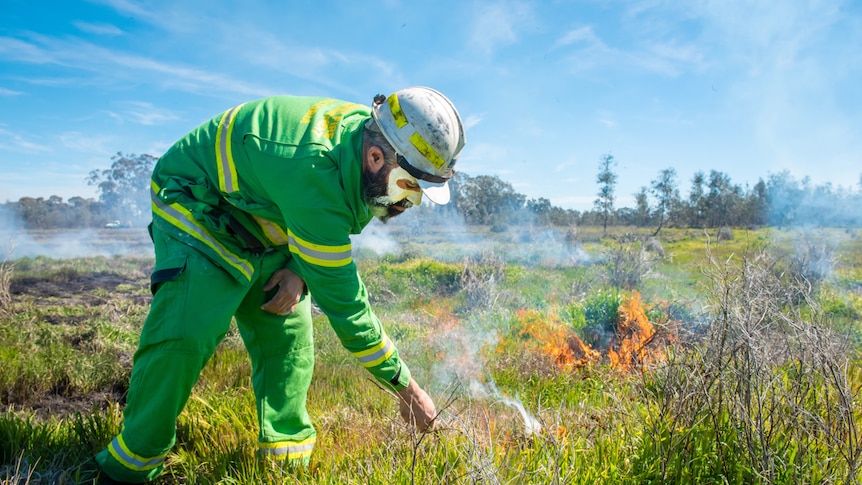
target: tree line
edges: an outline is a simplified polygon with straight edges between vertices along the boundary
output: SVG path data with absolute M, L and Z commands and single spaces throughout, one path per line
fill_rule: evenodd
M 674 167 L 660 170 L 654 179 L 634 193 L 634 207 L 617 207 L 617 162 L 611 154 L 600 157 L 596 178 L 598 188 L 592 210 L 582 211 L 560 208 L 544 198 L 531 199 L 517 192 L 511 184 L 495 176 L 457 173 L 451 181 L 452 201 L 447 205 L 419 209 L 461 216 L 467 224 L 503 227 L 523 222 L 552 226 L 600 226 L 605 229 L 617 225 L 653 228 L 656 235 L 665 227 L 712 228 L 725 226 L 750 227 L 769 225 L 780 227 L 809 224 L 834 227 L 862 227 L 862 176 L 856 190 L 824 184 L 815 186 L 807 176 L 798 180 L 787 171 L 771 174 L 750 187 L 733 183 L 729 175 L 717 170 L 695 173 L 684 194 Z M 85 182 L 97 188 L 98 200 L 73 196 L 65 202 L 61 197 L 37 198 L 23 197 L 17 201 L 0 204 L 0 216 L 13 217 L 28 229 L 62 228 L 101 228 L 108 224 L 126 226 L 145 226 L 150 220 L 149 178 L 157 158 L 150 155 L 127 155 L 117 152 L 109 169 L 91 171 Z
M 634 193 L 634 207 L 617 207 L 616 185 L 618 178 L 615 158 L 609 154 L 600 158 L 596 178 L 598 188 L 592 210 L 580 211 L 556 207 L 546 198 L 530 199 L 516 192 L 511 185 L 494 176 L 469 176 L 457 173 L 453 181 L 453 201 L 442 210 L 456 210 L 471 224 L 504 224 L 528 220 L 540 224 L 560 226 L 574 225 L 591 226 L 632 226 L 653 228 L 656 235 L 665 227 L 716 228 L 728 226 L 741 227 L 815 225 L 833 227 L 862 227 L 862 175 L 855 190 L 826 184 L 814 185 L 808 177 L 797 179 L 787 171 L 771 174 L 765 180 L 761 178 L 751 187 L 733 183 L 729 175 L 718 170 L 696 172 L 689 182 L 688 191 L 684 195 L 675 168 L 661 169 L 654 179 Z

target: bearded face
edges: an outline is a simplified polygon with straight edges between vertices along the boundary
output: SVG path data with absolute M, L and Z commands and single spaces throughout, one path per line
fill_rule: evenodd
M 382 169 L 373 174 L 366 171 L 363 175 L 363 194 L 366 201 L 375 217 L 385 223 L 390 219 L 399 215 L 412 206 L 421 204 L 422 193 L 415 179 L 401 167 L 397 166 L 389 170 Z

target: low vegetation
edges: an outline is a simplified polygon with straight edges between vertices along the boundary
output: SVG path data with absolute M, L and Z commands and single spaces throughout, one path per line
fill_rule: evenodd
M 660 233 L 597 227 L 542 232 L 494 231 L 491 225 L 464 230 L 457 245 L 441 232 L 410 238 L 411 227 L 394 226 L 397 249 L 383 256 L 361 248 L 356 257 L 377 312 L 420 382 L 428 386 L 440 412 L 434 431 L 416 435 L 399 421 L 396 399 L 377 387 L 339 344 L 323 315 L 314 316 L 317 363 L 308 406 L 320 436 L 309 468 L 285 470 L 255 458 L 256 429 L 249 363 L 238 334 L 232 330 L 205 369 L 178 424 L 178 440 L 161 483 L 309 483 L 332 484 L 434 483 L 548 484 L 641 483 L 859 483 L 862 463 L 859 351 L 862 333 L 862 239 L 855 231 L 816 231 L 729 228 L 732 238 L 702 231 L 665 228 Z M 120 430 L 123 404 L 138 333 L 149 306 L 147 279 L 153 262 L 145 257 L 5 258 L 0 271 L 0 484 L 99 483 L 92 456 Z

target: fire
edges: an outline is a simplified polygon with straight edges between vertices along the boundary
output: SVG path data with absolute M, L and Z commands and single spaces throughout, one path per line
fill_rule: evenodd
M 644 364 L 658 356 L 657 352 L 650 353 L 646 346 L 653 341 L 656 334 L 655 328 L 649 321 L 639 293 L 635 291 L 632 296 L 619 307 L 618 311 L 617 326 L 618 340 L 616 345 L 612 344 L 608 350 L 608 356 L 612 368 L 620 370 L 629 370 L 634 366 Z
M 543 318 L 537 312 L 522 309 L 517 312 L 519 318 L 523 324 L 521 336 L 530 336 L 538 342 L 540 350 L 546 355 L 550 356 L 557 365 L 564 368 L 575 367 L 583 367 L 600 358 L 600 353 L 594 350 L 580 339 L 576 334 L 554 318 Z

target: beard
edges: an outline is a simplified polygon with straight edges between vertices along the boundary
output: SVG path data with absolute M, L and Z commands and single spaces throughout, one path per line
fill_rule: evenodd
M 388 189 L 389 191 L 388 180 L 389 170 L 381 169 L 374 173 L 364 172 L 362 176 L 362 192 L 364 200 L 368 205 L 373 215 L 384 223 L 401 214 L 404 210 L 395 207 L 407 208 L 406 199 L 401 201 L 395 202 L 389 198 Z

